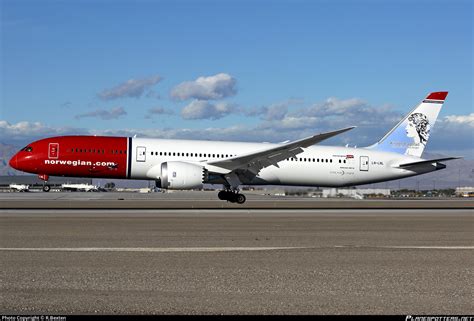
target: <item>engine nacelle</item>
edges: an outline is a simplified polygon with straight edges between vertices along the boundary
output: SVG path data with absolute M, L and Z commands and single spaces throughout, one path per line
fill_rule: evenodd
M 202 166 L 195 164 L 188 163 L 184 162 L 174 161 L 162 163 L 161 168 L 161 188 L 170 189 L 186 189 L 203 188 L 203 182 L 207 180 L 207 170 Z

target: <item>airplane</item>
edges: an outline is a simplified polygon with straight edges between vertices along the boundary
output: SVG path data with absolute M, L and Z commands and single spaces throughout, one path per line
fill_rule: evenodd
M 9 185 L 9 187 L 13 192 L 13 190 L 21 192 L 25 192 L 29 191 L 29 185 L 21 184 L 15 184 L 13 183 Z
M 371 146 L 361 148 L 337 146 L 312 146 L 329 138 L 346 132 L 356 127 L 349 127 L 322 133 L 294 141 L 277 144 L 221 141 L 185 140 L 127 137 L 89 136 L 61 136 L 42 139 L 29 144 L 12 157 L 9 163 L 11 167 L 24 172 L 35 173 L 45 181 L 44 192 L 49 190 L 47 183 L 49 176 L 66 176 L 127 179 L 154 180 L 158 188 L 183 190 L 203 188 L 203 184 L 223 184 L 223 189 L 218 194 L 219 199 L 242 204 L 246 201 L 245 195 L 241 194 L 239 185 L 277 185 L 343 187 L 394 180 L 443 169 L 447 166 L 440 162 L 460 158 L 450 157 L 431 159 L 421 158 L 437 117 L 449 92 L 432 92 L 379 141 Z
M 83 191 L 87 192 L 94 191 L 98 191 L 98 187 L 93 185 L 87 184 L 62 184 L 61 187 L 63 190 L 70 191 Z

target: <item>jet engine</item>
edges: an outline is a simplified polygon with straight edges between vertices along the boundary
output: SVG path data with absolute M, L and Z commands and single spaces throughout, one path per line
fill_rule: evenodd
M 162 163 L 161 168 L 161 188 L 170 189 L 187 189 L 202 188 L 203 184 L 207 179 L 208 174 L 206 169 L 202 166 L 195 164 L 183 162 L 175 161 L 168 162 Z

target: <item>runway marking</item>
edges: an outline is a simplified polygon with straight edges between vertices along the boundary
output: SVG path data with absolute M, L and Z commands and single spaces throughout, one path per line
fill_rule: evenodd
M 160 253 L 181 252 L 226 252 L 249 251 L 267 251 L 284 250 L 336 248 L 337 249 L 414 249 L 437 250 L 474 250 L 474 246 L 372 246 L 350 245 L 336 245 L 332 246 L 312 247 L 173 247 L 165 248 L 133 247 L 88 247 L 66 248 L 0 248 L 0 251 L 14 251 L 53 252 L 156 252 Z
M 164 253 L 171 252 L 220 252 L 243 251 L 264 251 L 285 250 L 306 249 L 309 247 L 192 247 L 170 248 L 151 248 L 141 247 L 137 248 L 127 247 L 120 248 L 116 247 L 112 248 L 92 247 L 85 247 L 81 248 L 76 248 L 0 248 L 0 251 L 42 251 L 65 252 L 160 252 Z
M 474 246 L 384 246 L 384 248 L 403 249 L 443 249 L 462 250 L 474 250 Z
M 340 246 L 334 246 L 337 248 L 363 248 L 368 249 L 372 248 L 391 249 L 420 249 L 451 250 L 474 250 L 474 246 L 361 246 L 353 245 L 355 246 L 347 245 L 342 245 Z

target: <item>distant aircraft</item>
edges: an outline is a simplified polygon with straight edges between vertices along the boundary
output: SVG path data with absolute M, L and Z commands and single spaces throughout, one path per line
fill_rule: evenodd
M 15 190 L 21 192 L 25 192 L 29 191 L 29 185 L 19 184 L 10 184 L 9 186 L 11 190 Z
M 90 136 L 58 136 L 35 141 L 22 149 L 9 161 L 10 166 L 21 171 L 37 174 L 46 182 L 49 176 L 66 176 L 152 180 L 156 181 L 157 186 L 166 189 L 199 189 L 206 183 L 223 185 L 223 190 L 218 193 L 219 199 L 242 204 L 247 199 L 239 191 L 240 185 L 283 185 L 341 187 L 380 182 L 418 175 L 445 168 L 440 162 L 458 158 L 454 157 L 427 159 L 420 158 L 448 92 L 432 92 L 377 143 L 364 148 L 329 146 L 311 146 L 355 127 L 350 127 L 318 134 L 291 142 L 277 144 L 216 141 L 156 139 L 150 138 Z M 47 182 L 44 190 L 49 190 Z
M 63 190 L 70 191 L 83 191 L 87 192 L 94 191 L 98 191 L 98 187 L 93 185 L 87 184 L 62 184 L 61 186 Z

